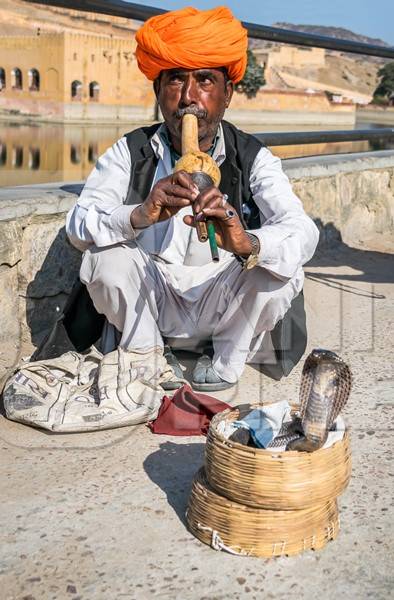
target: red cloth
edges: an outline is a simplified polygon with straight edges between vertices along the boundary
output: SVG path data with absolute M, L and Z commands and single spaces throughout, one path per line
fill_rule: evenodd
M 231 407 L 227 403 L 222 402 L 211 396 L 205 394 L 193 392 L 190 386 L 184 385 L 177 391 L 172 398 L 164 396 L 162 402 L 157 418 L 148 425 L 153 433 L 179 436 L 206 435 L 208 431 L 210 422 L 214 415 Z

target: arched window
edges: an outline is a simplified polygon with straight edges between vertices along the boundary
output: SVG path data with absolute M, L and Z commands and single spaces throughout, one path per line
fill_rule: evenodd
M 15 146 L 13 147 L 12 160 L 12 166 L 15 168 L 21 168 L 23 164 L 23 147 L 21 146 Z
M 6 87 L 6 76 L 5 69 L 0 67 L 0 91 Z
M 100 87 L 98 83 L 96 82 L 91 82 L 89 85 L 89 97 L 91 101 L 99 101 L 99 97 Z
M 38 70 L 33 68 L 28 71 L 28 80 L 29 90 L 32 91 L 39 91 L 40 87 L 40 75 Z
M 72 144 L 70 148 L 70 159 L 72 164 L 78 164 L 81 162 L 81 158 L 80 147 L 73 144 Z
M 74 80 L 71 85 L 71 96 L 72 100 L 76 101 L 80 101 L 82 98 L 82 84 L 79 80 Z
M 1 142 L 0 143 L 0 166 L 4 166 L 6 164 L 7 160 L 7 148 L 5 143 Z
M 97 161 L 98 155 L 98 147 L 96 143 L 90 143 L 88 147 L 88 159 L 89 163 L 94 163 Z
M 22 89 L 22 73 L 20 69 L 18 68 L 14 68 L 11 72 L 11 85 L 12 89 Z
M 40 149 L 36 147 L 30 147 L 29 150 L 29 160 L 28 165 L 30 169 L 34 170 L 38 170 L 40 166 Z

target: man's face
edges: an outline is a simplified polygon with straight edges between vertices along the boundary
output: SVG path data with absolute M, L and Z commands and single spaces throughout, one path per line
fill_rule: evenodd
M 218 126 L 231 99 L 233 91 L 233 83 L 226 80 L 223 70 L 216 68 L 205 68 L 195 70 L 175 69 L 162 71 L 154 86 L 158 102 L 175 148 L 179 153 L 181 142 L 181 126 L 183 114 L 190 112 L 198 117 L 199 142 L 201 151 L 207 151 L 211 145 L 217 130 Z

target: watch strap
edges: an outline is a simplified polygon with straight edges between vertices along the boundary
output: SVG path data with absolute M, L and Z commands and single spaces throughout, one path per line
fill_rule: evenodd
M 251 242 L 252 246 L 252 250 L 251 255 L 256 256 L 258 256 L 260 252 L 260 241 L 258 237 L 252 233 L 246 232 L 246 234 Z
M 239 255 L 234 255 L 235 257 L 242 266 L 242 267 L 246 269 L 254 267 L 257 263 L 258 256 L 260 251 L 260 242 L 259 238 L 255 235 L 248 232 L 245 232 L 251 242 L 252 248 L 252 252 L 248 257 L 244 257 Z

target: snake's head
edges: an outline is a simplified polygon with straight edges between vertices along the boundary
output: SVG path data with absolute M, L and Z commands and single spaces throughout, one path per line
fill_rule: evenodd
M 326 349 L 318 348 L 312 349 L 312 351 L 308 357 L 317 363 L 338 363 L 342 364 L 343 360 L 334 352 Z

